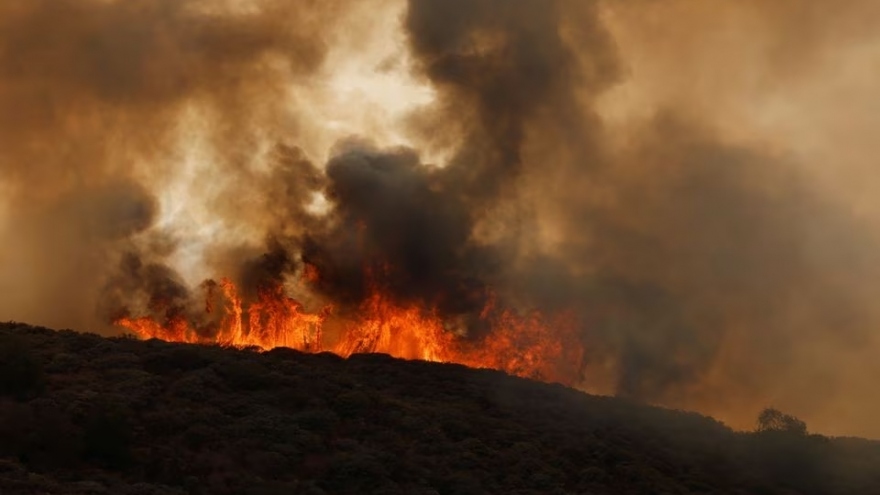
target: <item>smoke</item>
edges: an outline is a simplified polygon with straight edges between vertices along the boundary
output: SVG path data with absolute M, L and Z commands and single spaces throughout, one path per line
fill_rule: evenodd
M 872 102 L 879 71 L 861 65 L 880 49 L 873 29 L 880 13 L 871 1 L 749 1 L 710 6 L 687 0 L 594 1 L 572 0 L 413 0 L 362 5 L 358 2 L 41 0 L 0 6 L 0 224 L 4 241 L 0 249 L 0 317 L 110 332 L 109 321 L 122 316 L 151 316 L 161 323 L 184 317 L 203 335 L 216 331 L 223 314 L 205 314 L 205 301 L 224 306 L 216 280 L 230 276 L 246 301 L 279 286 L 312 310 L 327 304 L 350 314 L 376 289 L 407 306 L 429 307 L 455 326 L 456 337 L 477 341 L 491 330 L 477 317 L 488 305 L 576 314 L 585 358 L 575 384 L 588 390 L 709 412 L 738 426 L 749 426 L 758 409 L 771 404 L 794 412 L 826 432 L 880 435 L 872 419 L 880 407 L 869 392 L 878 342 L 872 299 L 878 272 L 876 179 L 865 156 L 875 152 L 876 113 L 858 107 Z
M 603 270 L 610 266 L 666 291 L 670 315 L 682 315 L 688 325 L 670 335 L 686 336 L 690 346 L 667 349 L 646 362 L 667 366 L 690 352 L 693 356 L 684 381 L 648 392 L 659 401 L 703 410 L 746 426 L 756 403 L 785 403 L 828 431 L 877 434 L 868 412 L 876 408 L 865 379 L 878 371 L 868 355 L 877 348 L 876 315 L 872 301 L 876 277 L 876 175 L 866 165 L 878 150 L 866 135 L 876 128 L 869 89 L 880 75 L 869 63 L 878 47 L 873 29 L 880 13 L 874 2 L 849 1 L 830 6 L 822 2 L 740 2 L 713 6 L 688 1 L 609 3 L 605 15 L 629 77 L 604 95 L 600 105 L 617 170 L 608 175 L 602 217 L 609 227 L 585 241 L 601 248 Z M 653 336 L 635 349 L 658 349 Z
M 179 143 L 187 138 L 180 123 L 206 128 L 207 140 L 222 145 L 222 159 L 213 160 L 214 174 L 223 176 L 223 180 L 207 175 L 200 187 L 210 197 L 250 173 L 240 157 L 277 117 L 273 101 L 284 97 L 286 80 L 306 76 L 320 65 L 323 49 L 318 31 L 333 7 L 287 6 L 285 2 L 262 2 L 246 13 L 200 2 L 161 1 L 42 0 L 34 2 L 5 2 L 0 10 L 0 170 L 11 218 L 5 227 L 1 277 L 4 293 L 13 294 L 2 306 L 13 316 L 56 326 L 88 327 L 100 324 L 94 314 L 103 281 L 122 252 L 132 251 L 135 236 L 157 226 L 161 193 L 184 166 Z
M 318 283 L 319 289 L 346 302 L 358 302 L 366 297 L 372 283 L 379 283 L 396 298 L 460 312 L 479 311 L 483 304 L 468 301 L 470 285 L 477 292 L 484 288 L 477 260 L 481 257 L 480 248 L 471 242 L 473 220 L 461 192 L 442 184 L 446 170 L 422 165 L 414 152 L 405 149 L 385 152 L 356 144 L 341 150 L 327 165 L 326 173 L 329 181 L 327 196 L 334 205 L 333 216 L 326 228 L 309 233 L 305 240 L 303 260 L 318 267 L 323 276 Z M 364 280 L 364 268 L 377 273 L 377 281 Z

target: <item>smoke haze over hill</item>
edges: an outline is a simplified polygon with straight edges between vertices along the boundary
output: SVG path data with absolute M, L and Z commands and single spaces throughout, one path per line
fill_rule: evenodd
M 373 321 L 379 302 L 441 323 L 466 364 L 542 342 L 541 376 L 593 391 L 706 412 L 746 428 L 767 404 L 790 410 L 823 432 L 880 436 L 873 379 L 880 370 L 880 315 L 873 301 L 879 275 L 877 227 L 879 216 L 876 129 L 880 7 L 868 0 L 744 1 L 717 6 L 691 0 L 502 0 L 316 1 L 38 0 L 0 5 L 0 292 L 0 318 L 115 333 L 117 319 L 147 317 L 167 326 L 183 321 L 202 338 L 216 334 L 234 321 L 254 329 L 259 319 L 242 317 L 249 305 L 265 308 L 289 296 L 301 306 L 309 325 L 321 325 L 321 339 L 344 339 L 352 321 Z M 505 333 L 523 321 L 539 328 L 520 341 L 523 332 Z M 362 336 L 355 350 L 385 349 Z M 234 299 L 222 283 L 224 276 L 237 288 Z

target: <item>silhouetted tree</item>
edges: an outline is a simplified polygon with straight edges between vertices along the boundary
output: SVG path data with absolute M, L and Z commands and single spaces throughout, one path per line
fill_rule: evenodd
M 758 417 L 757 432 L 783 432 L 801 435 L 807 435 L 807 426 L 805 422 L 791 415 L 786 414 L 774 408 L 765 408 Z

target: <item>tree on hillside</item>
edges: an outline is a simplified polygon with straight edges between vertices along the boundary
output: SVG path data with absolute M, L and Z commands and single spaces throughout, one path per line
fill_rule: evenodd
M 786 414 L 774 408 L 765 408 L 758 417 L 757 432 L 783 432 L 801 435 L 807 435 L 807 426 L 805 422 L 791 415 Z

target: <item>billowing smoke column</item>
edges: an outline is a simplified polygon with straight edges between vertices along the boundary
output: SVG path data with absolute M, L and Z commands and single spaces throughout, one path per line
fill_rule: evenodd
M 483 308 L 489 287 L 499 289 L 504 275 L 508 277 L 518 249 L 517 242 L 506 238 L 510 229 L 534 227 L 510 225 L 493 209 L 516 207 L 521 198 L 515 193 L 524 171 L 523 148 L 529 128 L 537 122 L 563 119 L 555 125 L 565 127 L 579 139 L 591 139 L 588 132 L 576 133 L 584 128 L 584 117 L 571 109 L 577 106 L 576 92 L 582 83 L 592 88 L 613 77 L 613 67 L 602 67 L 603 73 L 587 74 L 558 30 L 564 6 L 538 1 L 517 1 L 501 8 L 494 2 L 452 2 L 412 1 L 405 22 L 420 69 L 440 92 L 443 102 L 423 119 L 431 119 L 432 133 L 455 136 L 460 145 L 446 167 L 423 165 L 417 153 L 407 149 L 380 151 L 358 142 L 342 143 L 326 167 L 328 197 L 335 207 L 329 221 L 305 235 L 304 258 L 326 275 L 319 286 L 325 293 L 359 301 L 365 295 L 363 267 L 383 271 L 382 282 L 395 298 L 411 298 L 452 315 L 478 312 Z M 589 12 L 580 28 L 589 31 L 600 55 L 609 41 L 595 20 L 595 12 Z M 492 229 L 492 223 L 497 223 L 503 238 L 480 238 L 479 228 Z
M 740 90 L 728 79 L 683 90 L 676 75 L 699 73 L 693 39 L 679 39 L 649 21 L 661 18 L 697 36 L 718 20 L 710 13 L 681 1 L 598 2 L 579 0 L 414 0 L 358 6 L 358 2 L 251 2 L 43 0 L 0 6 L 0 190 L 5 196 L 0 251 L 0 315 L 52 325 L 111 331 L 113 321 L 165 338 L 247 344 L 256 330 L 274 332 L 273 342 L 306 350 L 383 351 L 397 338 L 400 354 L 495 367 L 585 388 L 678 407 L 695 407 L 742 425 L 767 404 L 783 405 L 830 430 L 880 434 L 867 420 L 879 409 L 864 394 L 878 366 L 864 354 L 879 349 L 872 292 L 877 287 L 877 246 L 870 214 L 859 214 L 810 170 L 809 160 L 781 145 L 744 138 L 730 104 Z M 405 44 L 379 71 L 401 65 L 434 96 L 399 119 L 408 139 L 397 147 L 377 142 L 379 124 L 367 118 L 359 136 L 340 136 L 325 162 L 314 150 L 329 135 L 312 110 L 335 66 L 334 42 L 356 47 L 386 33 L 364 28 L 364 14 L 397 15 Z M 822 50 L 864 43 L 871 34 L 856 21 L 878 15 L 868 2 L 850 1 L 831 14 L 807 0 L 775 3 L 745 2 L 720 14 L 766 36 L 769 56 L 731 58 L 743 68 L 791 85 L 820 64 Z M 813 42 L 800 45 L 788 18 L 801 12 Z M 835 405 L 856 401 L 843 420 L 832 415 Z M 638 87 L 640 73 L 657 77 Z

